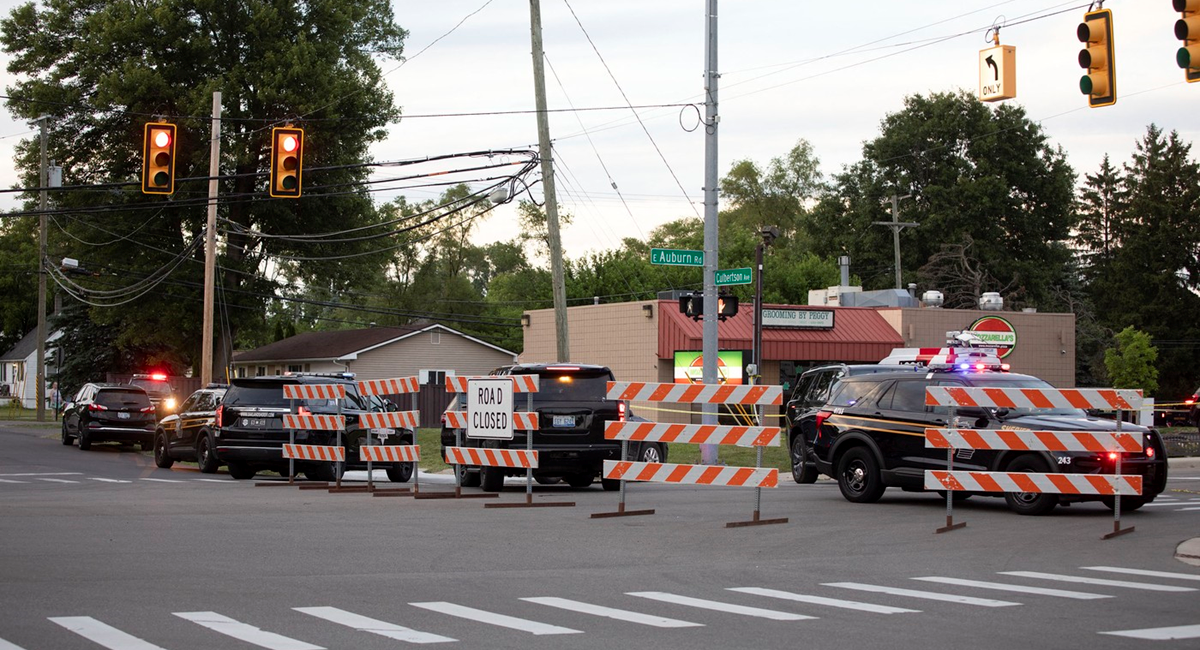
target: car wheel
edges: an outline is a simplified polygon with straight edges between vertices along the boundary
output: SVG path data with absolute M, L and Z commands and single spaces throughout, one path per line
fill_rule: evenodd
M 468 467 L 464 465 L 456 465 L 455 470 L 458 476 L 459 485 L 462 487 L 479 487 L 481 484 L 481 470 L 469 471 Z
M 67 427 L 64 420 L 61 427 L 61 441 L 64 446 L 68 446 L 72 444 L 72 437 L 68 434 Z
M 551 485 L 558 484 L 562 482 L 562 477 L 556 476 L 543 476 L 535 475 L 534 479 L 538 484 L 545 485 Z
M 484 466 L 480 470 L 480 479 L 482 489 L 487 492 L 499 492 L 503 489 L 504 473 L 501 468 L 489 467 Z
M 208 474 L 215 473 L 218 469 L 220 464 L 212 445 L 212 441 L 208 434 L 202 434 L 197 444 L 196 457 L 200 472 Z
M 1018 514 L 1034 516 L 1048 514 L 1058 503 L 1058 495 L 1042 493 L 1010 492 L 1005 494 L 1005 499 L 1010 509 Z M 1006 472 L 1030 472 L 1043 473 L 1048 471 L 1040 457 L 1032 454 L 1024 454 L 1016 458 L 1007 465 Z
M 76 444 L 80 450 L 89 450 L 91 446 L 91 441 L 84 428 L 80 428 L 80 429 L 76 436 Z
M 855 447 L 846 452 L 839 461 L 837 480 L 842 495 L 849 501 L 856 503 L 873 503 L 880 499 L 885 490 L 880 473 L 879 465 L 871 451 L 864 447 Z
M 1121 508 L 1122 512 L 1131 512 L 1139 509 L 1149 502 L 1145 497 L 1123 496 L 1121 502 Z M 1101 500 L 1110 510 L 1115 510 L 1115 497 L 1102 497 Z
M 616 491 L 620 489 L 621 482 L 620 479 L 615 479 L 601 478 L 601 484 L 603 491 Z
M 817 480 L 818 474 L 817 469 L 807 462 L 807 445 L 802 435 L 797 434 L 794 438 L 790 447 L 791 452 L 792 474 L 794 481 L 799 484 L 812 484 Z
M 389 481 L 397 483 L 405 483 L 410 480 L 414 472 L 414 463 L 408 462 L 404 463 L 396 463 L 390 466 L 385 470 Z
M 165 469 L 173 467 L 174 461 L 170 456 L 167 451 L 165 434 L 161 434 L 155 436 L 155 443 L 153 448 L 154 460 L 157 467 Z
M 231 477 L 237 480 L 248 480 L 253 478 L 257 471 L 251 466 L 241 463 L 229 463 L 228 466 L 229 473 Z
M 565 477 L 566 481 L 570 487 L 580 489 L 589 487 L 594 482 L 594 477 L 589 473 L 583 473 L 579 474 L 572 474 Z
M 663 463 L 663 458 L 662 451 L 658 444 L 652 443 L 648 443 L 643 445 L 640 451 L 638 459 L 640 462 L 651 463 Z

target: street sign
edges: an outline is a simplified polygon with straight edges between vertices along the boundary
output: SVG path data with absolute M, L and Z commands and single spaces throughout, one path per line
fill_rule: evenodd
M 748 267 L 734 269 L 718 270 L 715 274 L 715 282 L 716 286 L 750 284 L 752 281 L 752 269 Z
M 704 251 L 651 248 L 651 263 L 658 265 L 699 266 L 704 266 Z
M 468 422 L 467 433 L 468 438 L 479 438 L 513 440 L 513 380 L 507 377 L 487 378 L 472 378 L 468 380 L 467 401 Z
M 1002 45 L 979 51 L 979 90 L 978 94 L 981 101 L 996 101 L 1016 97 L 1016 75 L 1015 46 Z

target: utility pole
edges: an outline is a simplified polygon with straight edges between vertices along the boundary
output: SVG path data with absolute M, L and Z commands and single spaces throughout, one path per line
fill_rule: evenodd
M 718 69 L 717 28 L 718 6 L 717 0 L 707 0 L 705 63 L 705 129 L 704 232 L 704 259 L 702 353 L 702 379 L 704 384 L 713 385 L 718 383 L 718 304 L 715 273 L 718 268 L 718 128 L 719 124 L 718 103 Z M 701 445 L 701 463 L 716 464 L 718 460 L 718 447 L 714 445 Z M 718 423 L 717 406 L 705 403 L 702 407 L 702 424 L 713 425 Z
M 900 244 L 899 235 L 901 230 L 906 227 L 918 227 L 920 224 L 913 222 L 899 222 L 899 201 L 912 197 L 909 195 L 900 196 L 893 195 L 885 203 L 890 202 L 892 210 L 892 221 L 873 222 L 873 225 L 879 225 L 888 227 L 893 231 L 894 245 L 895 283 L 897 289 L 902 289 L 900 251 Z
M 36 419 L 40 422 L 45 421 L 45 382 L 46 378 L 45 361 L 47 332 L 46 311 L 47 288 L 45 263 L 47 252 L 47 190 L 48 182 L 47 137 L 47 121 L 50 115 L 42 115 L 35 120 L 40 123 L 40 179 L 39 214 L 38 281 L 36 376 L 35 396 L 36 402 Z
M 216 90 L 213 94 L 211 132 L 208 207 L 206 230 L 202 336 L 201 365 L 201 385 L 205 386 L 213 381 L 213 360 L 214 316 L 216 225 L 220 145 L 221 92 Z
M 570 362 L 570 352 L 568 322 L 566 309 L 565 282 L 554 176 L 546 100 L 540 5 L 540 0 L 530 0 L 532 52 L 539 146 L 551 263 L 553 299 L 555 314 L 557 349 L 557 362 Z

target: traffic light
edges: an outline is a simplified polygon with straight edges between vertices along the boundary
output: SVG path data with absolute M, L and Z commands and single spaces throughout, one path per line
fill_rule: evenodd
M 738 313 L 738 297 L 731 295 L 720 295 L 718 298 L 718 318 L 723 319 L 734 316 Z
M 270 197 L 300 198 L 301 194 L 302 176 L 302 163 L 304 143 L 304 129 L 289 127 L 274 127 L 272 131 L 272 141 L 269 186 Z
M 1084 20 L 1077 28 L 1077 36 L 1080 42 L 1085 44 L 1078 57 L 1079 65 L 1088 71 L 1080 80 L 1080 91 L 1088 97 L 1089 106 L 1096 107 L 1112 105 L 1116 102 L 1115 71 L 1112 13 L 1107 8 L 1085 13 Z
M 1184 42 L 1177 52 L 1176 59 L 1178 65 L 1185 70 L 1185 77 L 1188 82 L 1200 81 L 1200 0 L 1173 0 L 1173 6 L 1175 10 L 1181 12 L 1181 18 L 1175 22 L 1174 32 L 1177 38 Z
M 703 293 L 698 292 L 680 296 L 679 301 L 680 312 L 694 320 L 698 320 L 704 316 L 704 302 Z M 738 297 L 731 295 L 718 295 L 718 305 L 717 314 L 720 321 L 738 314 Z
M 145 123 L 144 132 L 142 186 L 142 192 L 146 194 L 172 194 L 174 190 L 174 162 L 176 126 L 165 122 Z

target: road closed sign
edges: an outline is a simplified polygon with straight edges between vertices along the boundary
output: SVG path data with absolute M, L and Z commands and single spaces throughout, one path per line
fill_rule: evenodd
M 472 378 L 468 380 L 467 401 L 468 422 L 467 433 L 468 438 L 500 439 L 509 440 L 513 439 L 513 383 L 510 378 Z

